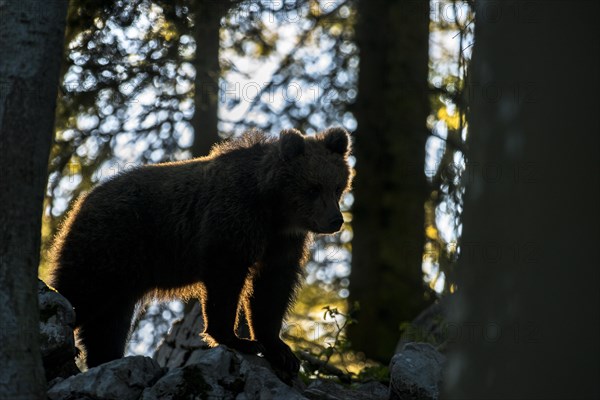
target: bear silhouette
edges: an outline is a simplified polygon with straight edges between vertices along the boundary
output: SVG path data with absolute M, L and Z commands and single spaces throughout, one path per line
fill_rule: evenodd
M 208 156 L 190 160 L 137 167 L 107 180 L 79 198 L 60 229 L 52 249 L 52 285 L 73 303 L 76 314 L 77 337 L 84 347 L 88 368 L 122 357 L 136 303 L 153 298 L 162 299 L 200 297 L 205 323 L 204 339 L 211 345 L 223 344 L 245 353 L 261 353 L 276 368 L 296 375 L 300 362 L 279 336 L 281 325 L 299 284 L 313 233 L 328 234 L 338 231 L 343 223 L 339 205 L 340 197 L 350 186 L 351 170 L 347 162 L 350 146 L 349 134 L 343 128 L 331 128 L 312 137 L 306 137 L 296 130 L 283 130 L 277 139 L 255 131 L 214 146 Z M 250 329 L 251 339 L 238 338 L 235 333 L 238 312 L 242 307 Z

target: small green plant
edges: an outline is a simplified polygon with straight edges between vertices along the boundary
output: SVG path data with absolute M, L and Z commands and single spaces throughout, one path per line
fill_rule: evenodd
M 303 371 L 299 376 L 307 383 L 316 378 L 325 379 L 332 379 L 341 383 L 350 385 L 356 383 L 370 381 L 377 381 L 387 384 L 389 380 L 389 371 L 387 367 L 370 360 L 366 360 L 364 355 L 352 349 L 350 341 L 346 337 L 346 329 L 351 325 L 357 323 L 355 316 L 358 309 L 357 303 L 346 314 L 338 308 L 330 305 L 323 307 L 323 318 L 333 329 L 320 338 L 326 338 L 324 345 L 320 345 L 315 342 L 305 342 L 301 349 L 296 353 L 303 361 Z
M 345 330 L 348 326 L 356 322 L 352 312 L 346 313 L 341 312 L 337 307 L 326 306 L 322 308 L 324 310 L 323 319 L 326 321 L 333 321 L 335 328 L 325 346 L 312 351 L 303 351 L 300 355 L 305 361 L 305 368 L 309 374 L 317 377 L 334 376 L 338 378 L 341 382 L 350 383 L 355 374 L 349 371 L 346 365 L 345 354 L 351 351 L 350 342 L 346 339 Z M 344 367 L 345 371 L 335 366 L 332 359 L 335 357 L 339 361 L 335 363 Z
M 324 348 L 322 352 L 319 356 L 319 358 L 324 357 L 324 363 L 327 365 L 330 361 L 334 353 L 337 353 L 344 362 L 344 352 L 350 350 L 350 343 L 345 336 L 345 328 L 351 324 L 356 323 L 356 319 L 351 316 L 352 313 L 345 314 L 339 311 L 338 308 L 333 308 L 329 306 L 322 307 L 325 311 L 323 317 L 324 321 L 330 318 L 335 322 L 336 330 L 333 339 L 333 343 L 328 343 L 328 346 Z M 338 320 L 339 316 L 343 321 L 342 325 Z

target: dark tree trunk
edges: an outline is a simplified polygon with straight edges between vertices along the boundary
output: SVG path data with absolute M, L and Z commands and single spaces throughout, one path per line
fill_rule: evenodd
M 451 359 L 448 398 L 540 398 L 599 398 L 599 383 L 599 270 L 597 266 L 599 177 L 598 71 L 600 67 L 597 41 L 599 8 L 597 2 L 579 1 L 526 2 L 477 0 L 476 5 L 476 41 L 472 66 L 470 151 L 467 174 L 467 194 L 464 217 L 464 233 L 457 278 L 459 299 L 449 333 L 456 342 L 456 353 Z
M 39 322 L 37 298 L 37 270 L 39 262 L 41 220 L 43 195 L 46 183 L 48 155 L 53 131 L 59 69 L 63 47 L 65 23 L 68 1 L 60 0 L 44 3 L 34 0 L 9 1 L 0 2 L 0 268 L 0 399 L 40 399 L 45 397 L 45 381 L 39 346 Z
M 426 130 L 426 119 L 429 113 L 428 94 L 428 62 L 429 6 L 427 1 L 363 1 L 358 2 L 357 40 L 360 50 L 360 66 L 356 112 L 358 127 L 355 135 L 356 177 L 354 185 L 353 227 L 354 231 L 350 300 L 360 302 L 359 323 L 348 331 L 355 349 L 364 351 L 367 356 L 385 362 L 389 360 L 400 336 L 399 328 L 400 322 L 413 320 L 428 304 L 429 294 L 423 283 L 421 266 L 424 243 L 424 204 L 429 192 L 424 173 Z
M 201 0 L 192 1 L 194 17 L 194 38 L 196 42 L 196 53 L 194 66 L 196 70 L 194 103 L 195 111 L 191 121 L 194 132 L 194 140 L 191 150 L 193 157 L 203 156 L 208 154 L 212 145 L 219 141 L 218 128 L 218 98 L 219 92 L 218 88 L 219 78 L 221 73 L 219 61 L 220 35 L 220 20 L 226 13 L 230 3 Z

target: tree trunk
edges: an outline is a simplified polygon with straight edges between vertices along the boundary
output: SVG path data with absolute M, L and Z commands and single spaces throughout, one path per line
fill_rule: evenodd
M 549 2 L 493 1 L 477 0 L 476 5 L 476 38 L 472 66 L 470 151 L 467 172 L 467 193 L 464 217 L 464 234 L 457 278 L 459 299 L 448 332 L 456 345 L 456 352 L 451 358 L 448 385 L 448 398 L 540 398 L 599 398 L 599 290 L 600 274 L 597 266 L 599 175 L 598 72 L 600 68 L 597 42 L 590 41 L 599 34 L 596 19 L 600 11 L 597 2 Z
M 411 320 L 428 305 L 429 294 L 423 283 L 422 258 L 424 243 L 424 204 L 429 192 L 424 173 L 426 130 L 426 119 L 429 113 L 428 92 L 428 62 L 429 6 L 427 1 L 363 1 L 358 2 L 357 42 L 360 49 L 360 65 L 356 113 L 358 128 L 355 135 L 356 177 L 354 184 L 353 228 L 354 232 L 350 300 L 360 302 L 359 323 L 349 329 L 349 336 L 354 348 L 365 352 L 368 357 L 385 362 L 389 361 L 400 336 L 399 327 L 401 322 Z
M 67 4 L 67 0 L 61 0 L 44 3 L 34 0 L 8 1 L 0 2 L 0 232 L 0 356 L 0 399 L 37 399 L 45 397 L 45 381 L 39 346 L 39 315 L 37 301 L 37 271 L 39 260 L 42 205 L 47 176 L 48 155 L 53 131 L 59 69 L 62 55 Z
M 196 42 L 196 53 L 194 66 L 196 70 L 194 103 L 195 109 L 191 122 L 194 132 L 194 140 L 191 150 L 193 157 L 208 155 L 211 146 L 220 140 L 218 133 L 218 100 L 219 90 L 218 85 L 221 72 L 219 62 L 220 34 L 220 21 L 227 11 L 225 5 L 218 2 L 202 0 L 197 0 L 192 3 L 194 18 L 194 38 Z

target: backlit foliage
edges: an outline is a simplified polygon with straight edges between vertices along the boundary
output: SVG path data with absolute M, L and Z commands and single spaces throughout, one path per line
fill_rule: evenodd
M 464 188 L 461 178 L 466 168 L 465 152 L 466 148 L 467 126 L 466 118 L 467 108 L 467 74 L 473 40 L 474 19 L 472 3 L 466 1 L 444 0 L 431 2 L 430 45 L 430 69 L 429 78 L 431 89 L 431 112 L 427 122 L 431 134 L 426 145 L 427 155 L 425 172 L 431 184 L 432 190 L 430 198 L 425 205 L 426 217 L 426 241 L 423 264 L 426 282 L 439 293 L 446 291 L 452 292 L 456 289 L 452 282 L 446 282 L 447 275 L 451 270 L 460 252 L 459 242 L 462 230 L 461 217 L 463 202 Z

